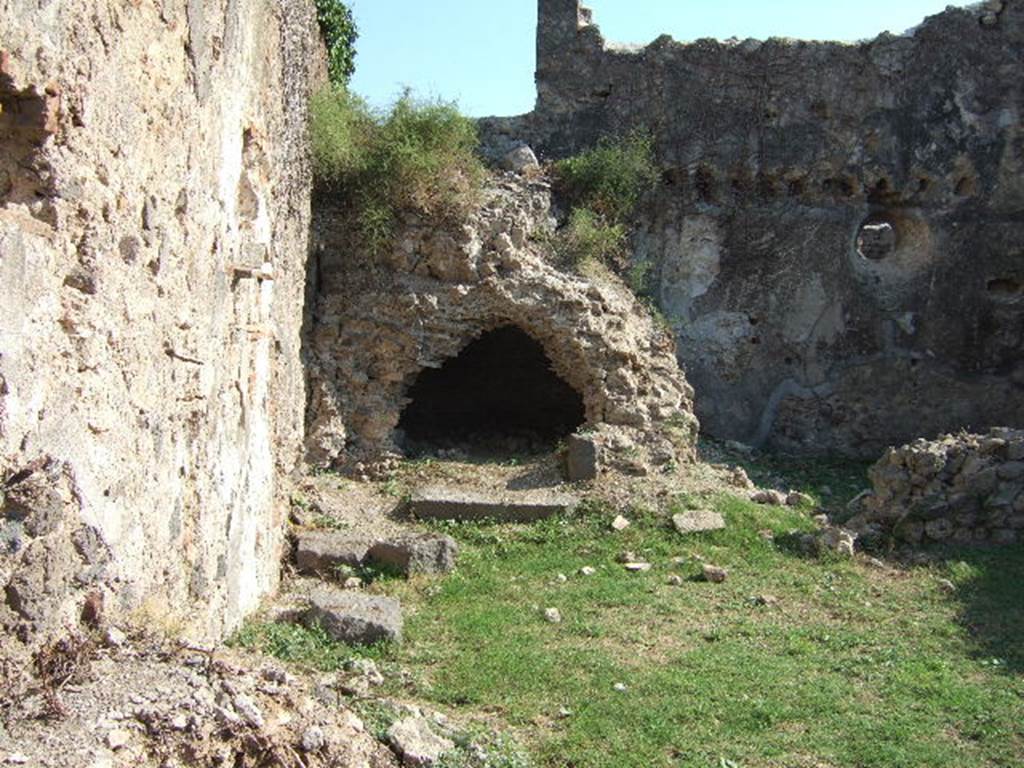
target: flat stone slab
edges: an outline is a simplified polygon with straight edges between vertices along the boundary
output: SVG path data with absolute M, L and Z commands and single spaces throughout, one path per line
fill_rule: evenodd
M 407 576 L 447 573 L 454 569 L 459 546 L 451 536 L 427 533 L 410 533 L 374 543 L 367 553 L 366 559 L 372 563 L 397 570 Z
M 725 529 L 726 525 L 724 518 L 719 513 L 707 510 L 691 510 L 673 516 L 672 521 L 675 528 L 680 534 L 687 534 Z
M 304 623 L 308 626 L 320 624 L 333 639 L 352 645 L 371 645 L 382 641 L 397 642 L 401 640 L 403 624 L 401 605 L 397 600 L 381 596 L 371 595 L 356 591 L 325 587 L 315 590 L 310 596 L 310 606 L 303 616 Z
M 357 567 L 362 565 L 375 540 L 342 531 L 309 531 L 298 534 L 295 561 L 298 572 L 306 574 L 328 575 L 339 566 Z
M 578 498 L 571 495 L 548 491 L 486 492 L 466 491 L 437 487 L 425 487 L 414 492 L 405 507 L 406 512 L 415 518 L 465 521 L 532 522 L 562 514 L 572 510 L 578 503 Z

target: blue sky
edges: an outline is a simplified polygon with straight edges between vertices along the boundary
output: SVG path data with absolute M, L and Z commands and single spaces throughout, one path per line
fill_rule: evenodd
M 378 107 L 387 106 L 404 85 L 411 86 L 416 94 L 457 101 L 464 112 L 473 116 L 521 114 L 532 109 L 535 96 L 533 81 L 536 0 L 348 0 L 360 29 L 353 89 Z M 771 36 L 852 41 L 872 37 L 886 30 L 899 34 L 949 5 L 968 5 L 947 0 L 859 0 L 855 2 L 822 2 L 818 0 L 591 0 L 590 5 L 607 41 L 645 43 L 666 32 L 682 42 L 704 37 L 766 38 Z

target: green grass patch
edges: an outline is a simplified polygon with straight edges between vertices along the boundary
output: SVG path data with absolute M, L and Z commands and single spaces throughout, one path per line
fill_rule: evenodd
M 668 501 L 668 511 L 711 507 L 726 516 L 726 530 L 683 537 L 673 530 L 664 514 L 638 507 L 627 512 L 633 525 L 619 534 L 608 530 L 614 511 L 601 503 L 585 503 L 574 517 L 529 525 L 437 524 L 458 539 L 462 550 L 457 571 L 444 578 L 386 582 L 381 587 L 401 600 L 406 611 L 405 644 L 370 651 L 383 664 L 407 674 L 388 676 L 385 693 L 439 708 L 459 722 L 497 728 L 528 749 L 530 761 L 494 764 L 546 768 L 772 767 L 943 768 L 999 768 L 1024 764 L 1024 602 L 1024 553 L 1020 549 L 947 551 L 930 566 L 885 570 L 862 561 L 803 557 L 783 545 L 789 533 L 813 529 L 807 511 L 756 505 L 730 495 L 680 495 Z M 316 631 L 248 628 L 248 645 L 325 670 L 343 663 L 352 650 L 333 650 Z M 861 467 L 774 460 L 750 467 L 812 494 L 824 484 L 852 490 Z M 730 578 L 718 586 L 698 579 L 704 561 L 728 568 Z M 626 550 L 654 566 L 646 573 L 628 574 L 616 560 Z M 451 766 L 473 765 L 469 750 L 450 755 Z M 542 615 L 547 607 L 558 608 L 563 621 L 551 625 Z M 670 574 L 682 577 L 682 587 L 668 584 Z M 589 577 L 578 573 L 585 564 L 597 570 Z M 956 591 L 943 590 L 942 579 L 953 581 Z
M 632 528 L 618 535 L 607 531 L 607 513 L 598 506 L 582 519 L 549 521 L 531 527 L 447 525 L 464 548 L 457 573 L 429 588 L 395 585 L 404 604 L 412 609 L 405 646 L 393 650 L 392 661 L 417 672 L 415 695 L 469 718 L 482 712 L 501 721 L 531 747 L 537 766 L 587 768 L 646 766 L 864 766 L 869 768 L 1008 766 L 1024 761 L 1024 694 L 1017 640 L 1024 629 L 1018 587 L 1024 573 L 1022 552 L 961 553 L 951 565 L 887 574 L 857 562 L 808 559 L 792 555 L 764 535 L 811 529 L 805 514 L 718 495 L 709 499 L 679 499 L 678 506 L 709 505 L 724 513 L 730 527 L 720 532 L 681 538 L 659 516 L 636 509 Z M 624 549 L 655 565 L 647 574 L 627 574 L 614 559 Z M 703 560 L 729 568 L 730 578 L 719 586 L 696 580 Z M 955 597 L 944 594 L 936 583 L 948 571 L 962 587 Z M 558 607 L 564 621 L 553 626 L 542 619 L 543 608 Z M 985 623 L 988 641 L 971 629 L 972 610 Z M 682 588 L 665 583 L 672 572 L 685 578 Z M 577 574 L 583 564 L 598 568 L 591 578 Z M 765 594 L 778 601 L 764 606 Z
M 320 671 L 334 671 L 342 668 L 345 662 L 354 657 L 352 649 L 333 640 L 322 627 L 306 627 L 298 624 L 254 621 L 249 621 L 231 638 L 229 644 L 263 653 L 282 660 Z

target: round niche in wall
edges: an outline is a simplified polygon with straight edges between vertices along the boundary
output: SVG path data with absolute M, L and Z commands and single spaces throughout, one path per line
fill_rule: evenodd
M 862 223 L 857 234 L 855 245 L 857 252 L 861 257 L 874 261 L 881 261 L 893 255 L 899 246 L 899 234 L 896 222 L 890 217 L 883 215 L 872 215 Z

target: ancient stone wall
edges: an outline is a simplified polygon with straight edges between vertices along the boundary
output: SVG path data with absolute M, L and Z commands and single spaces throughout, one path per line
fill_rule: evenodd
M 920 440 L 889 451 L 870 469 L 873 491 L 856 502 L 863 508 L 847 525 L 864 535 L 879 534 L 892 535 L 899 541 L 912 544 L 948 542 L 964 543 L 1011 544 L 1024 539 L 1024 430 L 997 429 L 983 435 L 946 435 L 934 441 Z
M 675 42 L 666 35 L 643 47 L 610 46 L 577 0 L 540 0 L 536 111 L 522 118 L 483 122 L 491 138 L 528 140 L 548 158 L 566 157 L 601 138 L 638 129 L 651 131 L 665 175 L 643 206 L 636 225 L 636 258 L 651 263 L 659 302 L 677 330 L 680 361 L 696 391 L 697 416 L 710 434 L 788 450 L 876 456 L 888 445 L 957 428 L 1024 424 L 1024 134 L 1021 92 L 1024 75 L 1024 1 L 1008 0 L 946 10 L 910 33 L 854 44 L 769 40 Z
M 307 439 L 312 462 L 334 465 L 398 449 L 396 430 L 416 377 L 425 369 L 438 368 L 486 331 L 515 326 L 541 344 L 555 373 L 581 395 L 587 427 L 597 431 L 608 456 L 640 466 L 693 460 L 697 426 L 692 413 L 692 391 L 674 360 L 674 342 L 619 279 L 609 273 L 586 276 L 559 267 L 551 251 L 551 202 L 549 184 L 508 173 L 494 179 L 478 208 L 459 221 L 439 225 L 408 216 L 392 250 L 376 256 L 359 247 L 345 213 L 324 200 L 316 205 L 316 257 L 318 277 L 310 348 L 311 398 Z
M 0 483 L 3 489 L 0 624 L 22 633 L 77 620 L 79 613 L 138 611 L 140 617 L 176 625 L 198 635 L 218 635 L 234 626 L 278 578 L 286 479 L 299 457 L 304 401 L 300 341 L 309 210 L 305 131 L 310 62 L 316 39 L 311 4 L 301 0 L 170 0 L 130 3 L 91 0 L 45 3 L 0 3 Z

